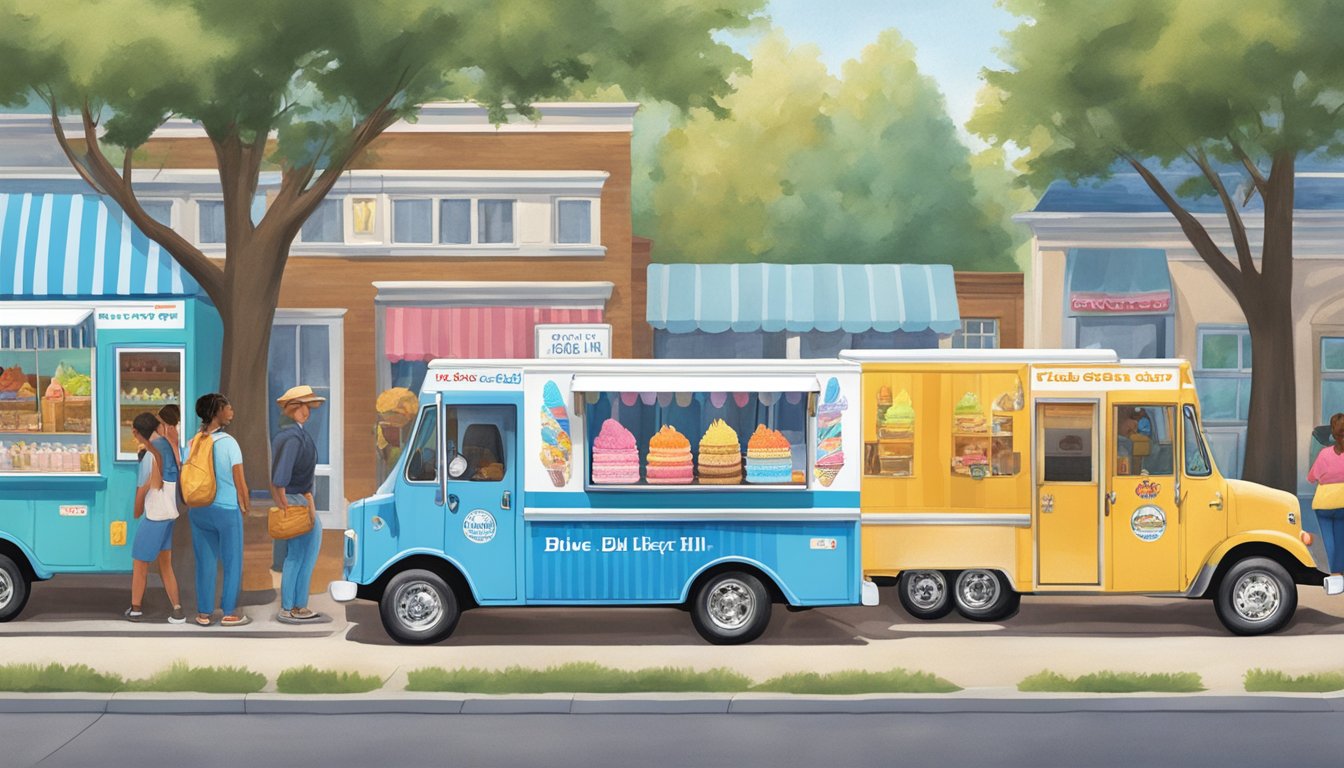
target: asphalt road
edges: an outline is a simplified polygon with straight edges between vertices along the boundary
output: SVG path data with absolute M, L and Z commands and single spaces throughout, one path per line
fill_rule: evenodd
M 981 712 L 885 715 L 361 715 L 180 716 L 164 715 L 0 715 L 0 764 L 13 767 L 204 766 L 435 766 L 545 766 L 551 768 L 610 766 L 830 767 L 835 766 L 1126 766 L 1296 766 L 1337 766 L 1344 747 L 1344 712 L 1100 712 L 1033 714 Z

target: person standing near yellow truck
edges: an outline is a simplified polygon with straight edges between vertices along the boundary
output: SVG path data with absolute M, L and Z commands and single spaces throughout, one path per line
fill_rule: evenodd
M 1133 594 L 1211 599 L 1223 624 L 1236 634 L 1263 634 L 1283 627 L 1296 609 L 1298 584 L 1322 584 L 1293 494 L 1221 477 L 1204 442 L 1191 367 L 1184 360 L 1121 360 L 1110 350 L 877 350 L 840 353 L 862 367 L 864 466 L 861 489 L 863 570 L 871 579 L 894 584 L 902 606 L 914 617 L 932 621 L 955 610 L 972 620 L 999 621 L 1017 612 L 1020 594 L 1092 595 Z M 887 400 L 911 403 L 899 430 L 865 406 Z
M 1344 593 L 1344 513 L 1344 413 L 1335 413 L 1330 419 L 1330 431 L 1335 444 L 1320 451 L 1307 476 L 1308 481 L 1316 485 L 1312 506 L 1317 516 L 1331 574 L 1325 581 L 1326 590 L 1330 594 Z

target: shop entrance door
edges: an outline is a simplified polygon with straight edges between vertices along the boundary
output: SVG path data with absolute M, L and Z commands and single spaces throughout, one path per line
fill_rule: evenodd
M 1098 405 L 1097 401 L 1038 401 L 1036 408 L 1036 499 L 1035 522 L 1038 583 L 1042 585 L 1096 586 L 1100 584 L 1100 543 Z

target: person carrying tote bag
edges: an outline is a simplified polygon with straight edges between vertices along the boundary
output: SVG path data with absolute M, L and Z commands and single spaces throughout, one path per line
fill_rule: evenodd
M 284 548 L 281 582 L 281 611 L 277 619 L 284 623 L 302 623 L 316 620 L 321 616 L 307 607 L 313 572 L 321 545 L 322 527 L 317 517 L 313 497 L 317 459 L 317 446 L 305 427 L 313 408 L 319 407 L 325 400 L 305 384 L 290 389 L 277 399 L 283 414 L 293 422 L 280 431 L 273 440 L 271 490 L 275 505 L 271 509 L 270 526 L 278 550 Z
M 1322 449 L 1317 456 L 1307 476 L 1307 480 L 1317 485 L 1312 505 L 1321 527 L 1321 534 L 1331 575 L 1324 580 L 1327 594 L 1344 594 L 1344 413 L 1336 413 L 1330 417 L 1330 432 L 1335 444 Z
M 128 621 L 137 622 L 143 619 L 142 602 L 151 563 L 157 563 L 172 609 L 168 623 L 183 624 L 185 619 L 171 558 L 173 527 L 178 516 L 176 484 L 176 456 L 170 458 L 151 441 L 160 425 L 158 420 L 152 413 L 141 413 L 133 419 L 132 434 L 141 448 L 134 516 L 139 520 L 132 546 L 132 589 L 131 604 L 124 614 Z M 176 449 L 170 446 L 166 452 L 173 453 Z

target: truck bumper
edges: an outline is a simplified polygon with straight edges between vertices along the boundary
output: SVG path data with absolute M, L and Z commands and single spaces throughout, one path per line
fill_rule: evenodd
M 353 581 L 338 580 L 330 582 L 328 590 L 331 597 L 338 602 L 348 602 L 354 600 L 357 594 L 357 586 Z

